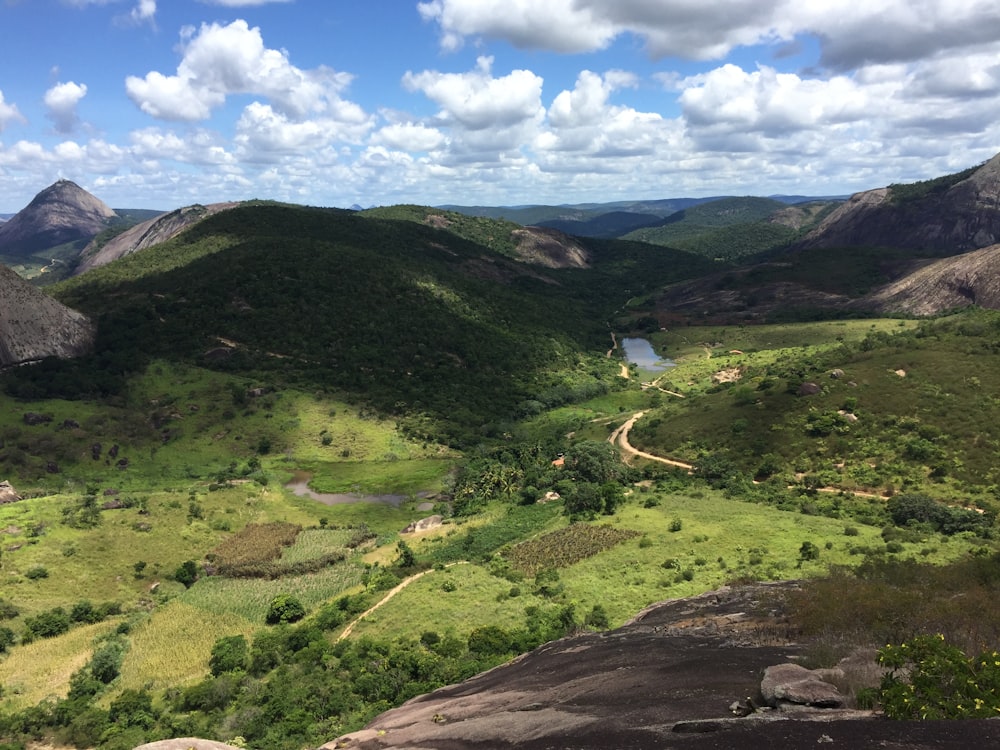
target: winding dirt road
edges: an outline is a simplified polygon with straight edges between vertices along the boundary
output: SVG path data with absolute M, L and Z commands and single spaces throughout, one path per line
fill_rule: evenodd
M 690 472 L 695 467 L 690 463 L 654 455 L 635 448 L 628 440 L 628 434 L 638 419 L 645 415 L 645 411 L 639 411 L 609 435 L 608 441 L 622 450 L 628 455 L 646 459 L 685 469 Z

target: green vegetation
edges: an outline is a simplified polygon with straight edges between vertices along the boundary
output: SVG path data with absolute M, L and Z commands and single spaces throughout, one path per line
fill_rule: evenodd
M 4 591 L 0 606 L 0 744 L 35 740 L 113 750 L 168 736 L 207 735 L 267 750 L 320 745 L 406 699 L 481 671 L 567 632 L 615 627 L 656 601 L 750 580 L 811 579 L 787 602 L 793 628 L 837 646 L 925 643 L 914 638 L 941 633 L 961 651 L 930 654 L 951 670 L 982 667 L 998 641 L 995 453 L 1000 313 L 971 310 L 925 322 L 877 319 L 702 327 L 671 321 L 664 330 L 655 301 L 664 286 L 720 268 L 712 259 L 638 242 L 586 239 L 590 269 L 539 269 L 513 260 L 510 223 L 409 206 L 356 213 L 260 204 L 218 214 L 172 241 L 58 286 L 54 293 L 100 320 L 97 354 L 5 373 L 0 414 L 0 471 L 26 499 L 0 506 Z M 857 250 L 772 260 L 770 274 L 847 295 L 875 282 L 898 257 Z M 611 353 L 609 321 L 617 334 L 639 330 L 678 365 L 644 385 Z M 960 715 L 959 702 L 943 703 L 945 671 L 905 677 L 895 651 L 886 651 L 887 680 L 880 699 L 889 712 L 912 686 L 944 715 Z M 733 248 L 759 246 L 755 233 L 732 229 L 775 207 L 736 201 L 702 210 L 703 224 Z M 653 456 L 690 460 L 693 470 L 622 454 L 608 439 L 640 411 L 627 440 Z M 716 283 L 750 291 L 769 271 L 730 269 Z M 290 480 L 315 492 L 352 494 L 358 502 L 328 504 L 292 493 Z M 411 534 L 401 529 L 435 514 L 441 524 Z M 992 677 L 977 671 L 976 690 L 989 690 Z
M 931 196 L 945 192 L 953 186 L 969 177 L 982 167 L 981 163 L 965 170 L 952 174 L 928 180 L 905 184 L 894 183 L 889 186 L 891 200 L 895 203 L 902 204 L 915 202 Z

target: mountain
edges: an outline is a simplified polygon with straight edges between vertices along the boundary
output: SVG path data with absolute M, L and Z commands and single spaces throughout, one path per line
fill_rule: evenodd
M 135 252 L 169 240 L 192 225 L 216 213 L 240 205 L 235 202 L 206 205 L 194 205 L 168 212 L 142 222 L 107 240 L 99 236 L 90 242 L 81 254 L 80 262 L 73 274 L 77 275 L 106 264 Z
M 31 285 L 6 266 L 0 266 L 0 368 L 54 356 L 62 358 L 78 356 L 90 350 L 94 338 L 94 327 L 86 316 L 59 303 Z
M 34 253 L 68 243 L 87 241 L 104 229 L 117 217 L 116 212 L 94 196 L 71 181 L 60 180 L 37 194 L 29 204 L 8 221 L 0 225 L 0 255 L 9 258 L 27 257 Z
M 1000 241 L 1000 153 L 982 165 L 951 175 L 907 185 L 896 184 L 855 194 L 828 217 L 801 242 L 800 247 L 880 246 L 910 249 L 942 255 L 952 255 L 988 246 Z

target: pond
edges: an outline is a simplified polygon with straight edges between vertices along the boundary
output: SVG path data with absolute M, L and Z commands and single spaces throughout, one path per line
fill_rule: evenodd
M 307 485 L 312 476 L 309 472 L 294 472 L 293 479 L 284 486 L 295 495 L 301 497 L 307 497 L 327 505 L 347 504 L 363 502 L 385 504 L 398 507 L 410 497 L 408 495 L 394 494 L 382 494 L 376 495 L 357 493 L 321 493 L 313 490 Z
M 658 357 L 648 339 L 636 337 L 625 337 L 621 342 L 625 360 L 630 363 L 635 363 L 640 370 L 651 372 L 662 372 L 677 364 L 670 359 Z

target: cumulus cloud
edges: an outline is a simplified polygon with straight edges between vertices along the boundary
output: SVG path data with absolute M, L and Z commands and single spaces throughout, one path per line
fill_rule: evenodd
M 252 28 L 242 19 L 226 25 L 205 23 L 198 29 L 187 27 L 182 32 L 182 59 L 174 76 L 152 71 L 142 78 L 130 75 L 126 80 L 126 90 L 129 96 L 144 112 L 159 119 L 179 121 L 207 120 L 213 111 L 224 104 L 228 95 L 248 94 L 266 97 L 275 108 L 288 117 L 301 118 L 311 114 L 340 111 L 354 118 L 353 108 L 344 104 L 339 95 L 350 83 L 352 76 L 323 67 L 312 70 L 302 70 L 291 64 L 286 52 L 265 48 L 259 27 Z
M 67 82 L 58 84 L 47 90 L 44 96 L 44 101 L 47 111 L 46 116 L 53 121 L 56 131 L 62 134 L 73 132 L 79 122 L 77 111 L 77 105 L 87 93 L 87 85 L 73 82 Z
M 8 124 L 15 121 L 24 122 L 25 118 L 21 114 L 17 106 L 12 103 L 6 103 L 4 97 L 2 90 L 0 90 L 0 133 L 4 130 Z
M 421 152 L 432 151 L 443 146 L 447 140 L 445 135 L 438 129 L 419 123 L 406 122 L 404 123 L 393 123 L 382 128 L 371 137 L 374 144 L 387 146 L 390 148 L 408 152 Z
M 910 61 L 946 50 L 1000 39 L 1000 8 L 994 0 L 886 0 L 863 4 L 845 0 L 832 0 L 822 3 L 797 0 L 718 0 L 709 4 L 701 0 L 550 0 L 542 4 L 531 0 L 434 0 L 418 5 L 421 16 L 439 26 L 443 48 L 456 50 L 466 38 L 484 37 L 506 40 L 517 47 L 579 53 L 604 49 L 617 37 L 630 34 L 644 41 L 649 53 L 657 58 L 676 56 L 692 59 L 720 59 L 737 47 L 776 42 L 793 43 L 798 35 L 810 35 L 821 40 L 823 64 L 842 70 L 873 62 Z
M 465 73 L 441 73 L 436 71 L 408 72 L 403 77 L 403 86 L 412 91 L 419 91 L 442 107 L 439 116 L 443 122 L 457 123 L 470 130 L 509 126 L 540 117 L 544 111 L 541 101 L 543 79 L 528 70 L 515 70 L 506 76 L 495 78 L 491 72 L 493 57 L 478 57 L 476 70 Z
M 479 35 L 505 39 L 519 48 L 552 49 L 559 52 L 576 53 L 600 49 L 608 45 L 618 31 L 612 24 L 589 11 L 578 9 L 576 0 L 548 0 L 541 2 L 534 0 L 435 0 L 418 4 L 418 11 L 425 20 L 439 23 L 441 30 L 441 42 L 444 49 L 454 50 L 461 47 L 465 37 Z

